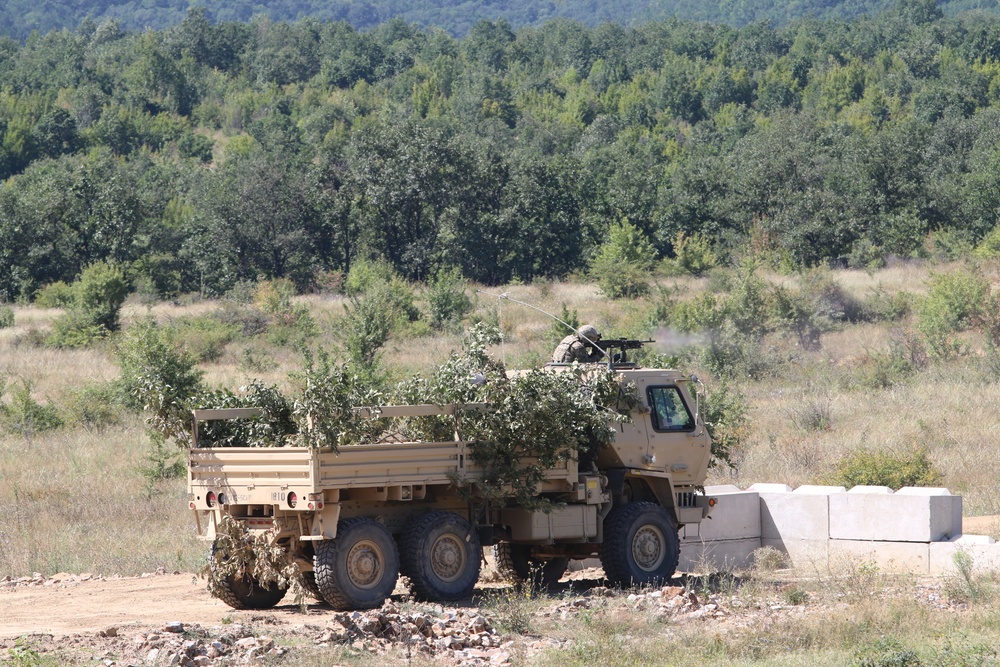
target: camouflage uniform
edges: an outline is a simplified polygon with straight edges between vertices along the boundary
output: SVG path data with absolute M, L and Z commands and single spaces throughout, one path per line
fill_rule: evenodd
M 580 328 L 580 333 L 587 338 L 575 333 L 564 338 L 554 351 L 552 361 L 556 363 L 571 363 L 575 361 L 581 363 L 596 363 L 604 360 L 604 355 L 592 343 L 599 341 L 601 336 L 594 327 L 589 325 Z

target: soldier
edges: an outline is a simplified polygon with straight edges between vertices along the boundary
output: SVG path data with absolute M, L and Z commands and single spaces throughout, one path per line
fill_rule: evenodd
M 582 363 L 596 363 L 601 361 L 605 355 L 594 345 L 601 339 L 601 335 L 595 327 L 588 324 L 579 328 L 577 333 L 572 334 L 564 338 L 555 350 L 552 359 L 554 363 L 571 363 L 575 361 Z

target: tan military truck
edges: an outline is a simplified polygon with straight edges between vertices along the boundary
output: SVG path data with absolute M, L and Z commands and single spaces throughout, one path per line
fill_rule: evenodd
M 253 534 L 266 533 L 291 556 L 302 572 L 306 588 L 338 610 L 378 607 L 392 593 L 400 574 L 408 576 L 414 596 L 429 601 L 455 601 L 469 596 L 479 577 L 483 546 L 492 546 L 498 565 L 506 574 L 547 584 L 559 580 L 571 560 L 600 556 L 607 579 L 617 587 L 669 580 L 679 560 L 679 528 L 705 520 L 716 501 L 697 492 L 706 478 L 711 446 L 689 378 L 677 371 L 643 368 L 627 360 L 626 353 L 637 341 L 603 341 L 606 348 L 620 347 L 612 367 L 637 388 L 641 402 L 628 424 L 616 425 L 615 440 L 582 465 L 574 456 L 547 472 L 536 493 L 554 502 L 549 511 L 531 511 L 508 502 L 474 502 L 483 472 L 469 456 L 476 443 L 464 441 L 457 424 L 455 439 L 439 442 L 379 442 L 327 450 L 305 447 L 198 447 L 198 424 L 210 420 L 249 418 L 256 413 L 251 409 L 195 410 L 194 441 L 189 453 L 189 506 L 195 513 L 200 538 L 213 541 L 225 516 L 238 521 Z M 266 588 L 246 575 L 224 577 L 215 593 L 234 609 L 267 608 L 279 603 L 286 591 Z M 358 408 L 364 417 L 456 415 L 458 405 L 395 405 Z

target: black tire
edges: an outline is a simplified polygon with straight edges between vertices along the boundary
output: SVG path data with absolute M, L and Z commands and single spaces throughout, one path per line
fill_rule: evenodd
M 395 542 L 387 529 L 372 519 L 357 517 L 339 521 L 336 539 L 320 541 L 316 546 L 314 561 L 316 582 L 321 595 L 337 611 L 374 608 L 380 606 L 390 595 L 395 587 L 399 574 L 399 553 Z
M 302 585 L 308 595 L 318 600 L 325 600 L 319 589 L 316 579 L 315 571 L 302 573 Z
M 468 598 L 478 580 L 482 555 L 482 548 L 477 533 L 466 519 L 452 512 L 435 511 L 420 516 L 411 521 L 404 532 L 400 542 L 402 573 L 409 577 L 414 597 L 419 600 L 441 602 L 452 602 Z
M 233 575 L 223 576 L 219 574 L 212 568 L 211 575 L 215 584 L 212 591 L 213 595 L 235 610 L 257 610 L 273 608 L 283 599 L 286 593 L 286 589 L 277 587 L 265 588 L 255 579 L 247 574 L 240 578 Z M 217 547 L 213 545 L 213 555 Z
M 566 557 L 555 557 L 547 559 L 532 558 L 530 545 L 501 542 L 493 546 L 493 553 L 499 573 L 506 579 L 517 584 L 529 584 L 542 588 L 550 588 L 560 580 L 567 570 L 570 558 Z
M 601 559 L 606 577 L 612 585 L 620 587 L 643 585 L 658 585 L 670 580 L 676 570 L 680 552 L 680 542 L 676 522 L 663 507 L 649 502 L 633 502 L 616 508 L 609 513 L 604 522 L 604 541 L 601 547 Z

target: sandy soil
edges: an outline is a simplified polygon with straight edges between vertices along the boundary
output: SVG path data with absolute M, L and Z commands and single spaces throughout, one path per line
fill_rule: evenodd
M 0 586 L 0 638 L 16 637 L 27 634 L 50 634 L 58 636 L 81 633 L 99 632 L 113 626 L 120 628 L 131 626 L 156 626 L 171 621 L 218 625 L 224 617 L 239 614 L 208 594 L 204 582 L 187 573 L 76 582 L 70 581 L 40 585 Z

